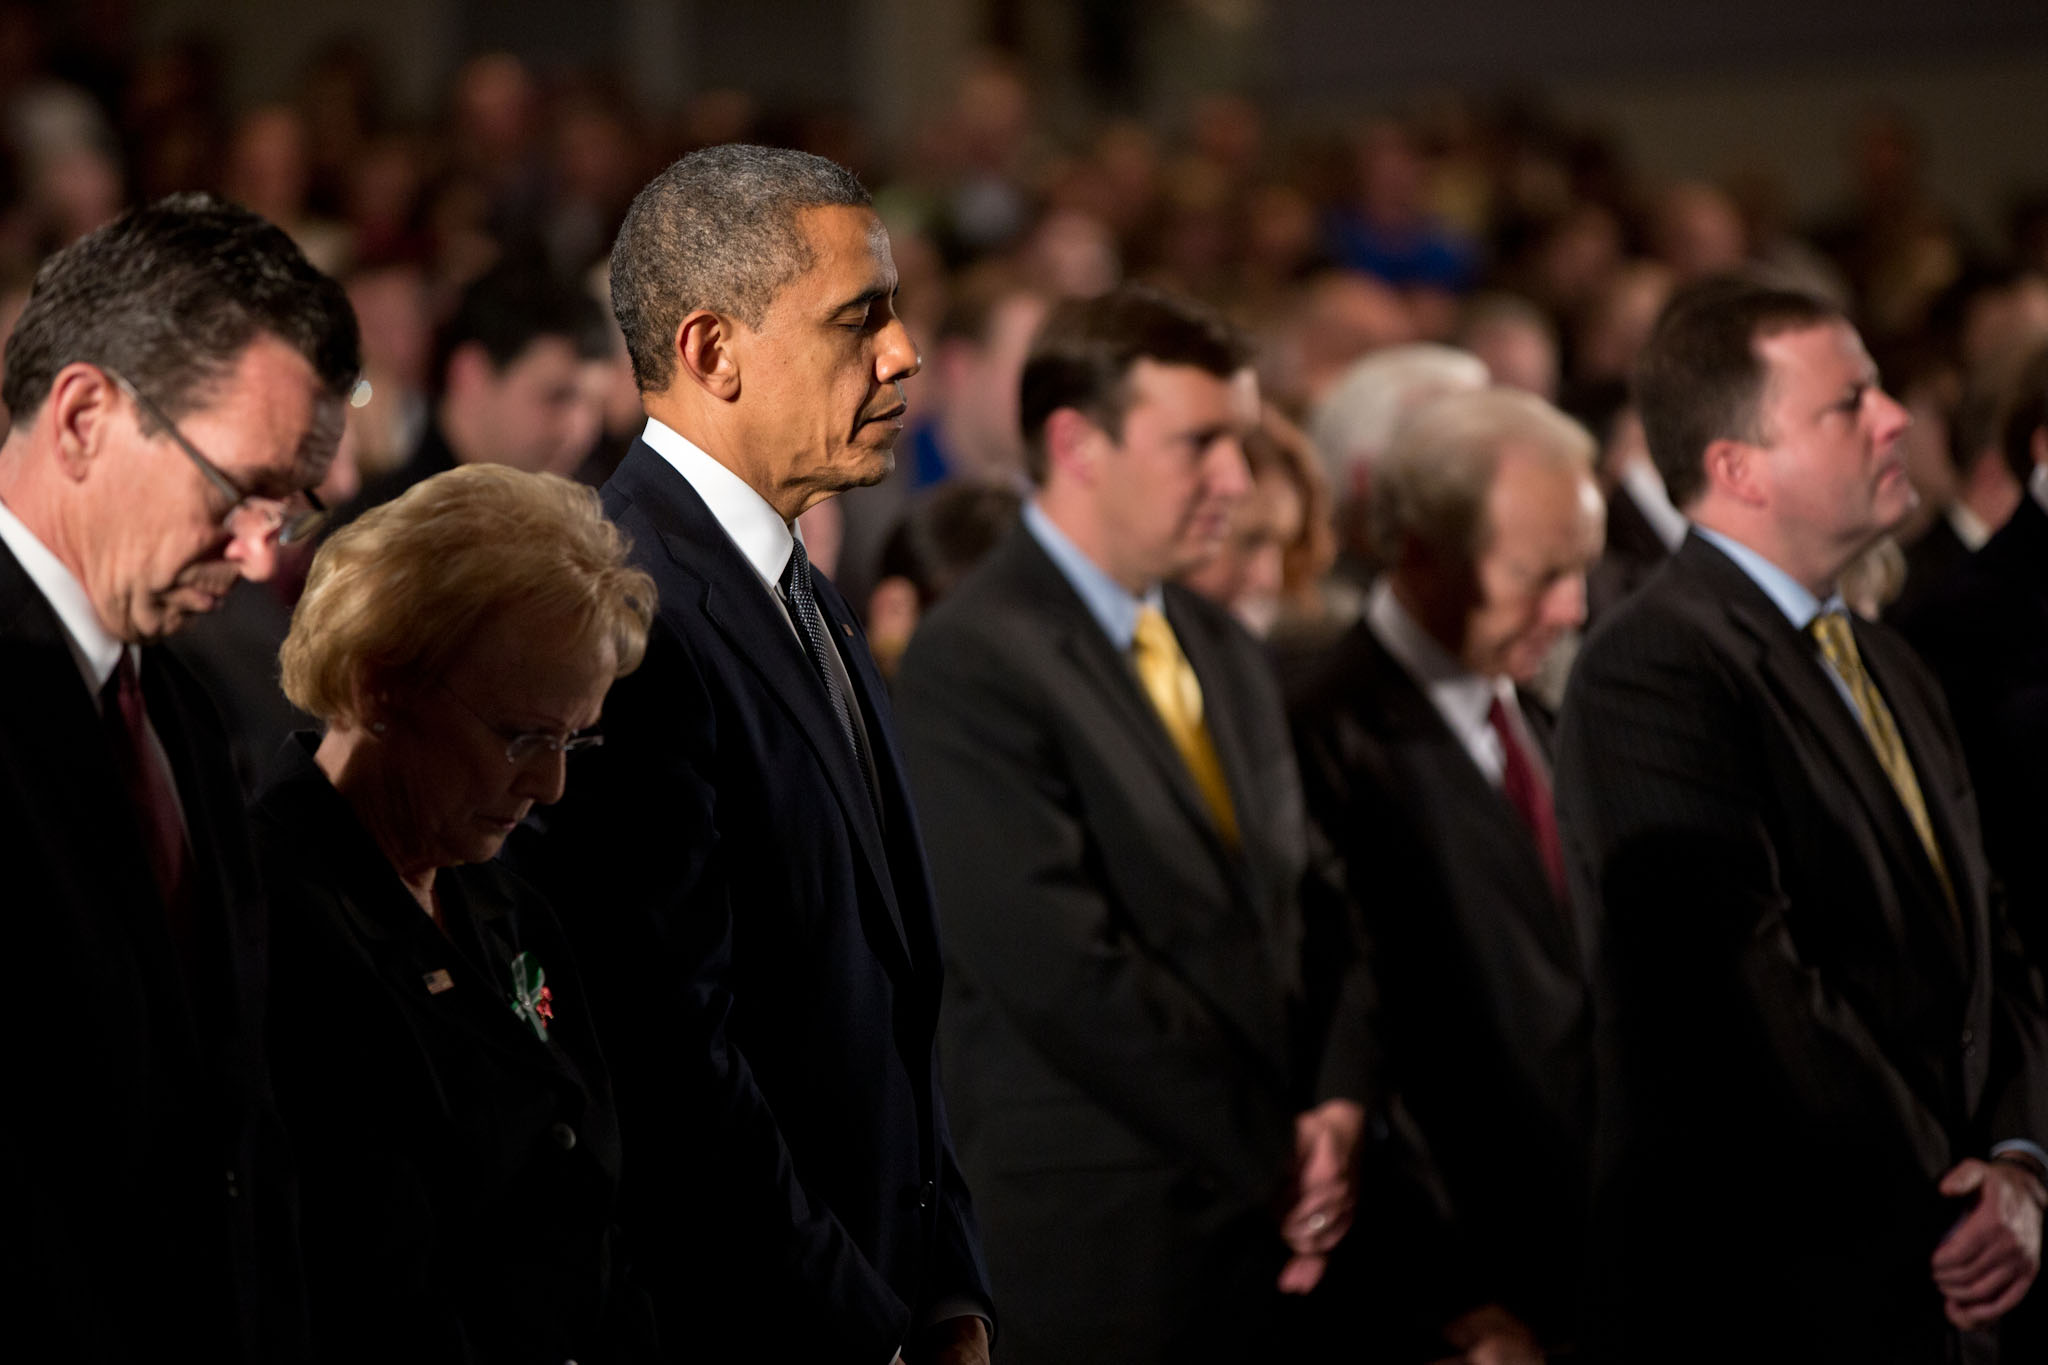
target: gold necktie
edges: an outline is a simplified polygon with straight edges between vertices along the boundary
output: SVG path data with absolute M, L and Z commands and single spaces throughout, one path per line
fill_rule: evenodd
M 1236 845 L 1239 836 L 1230 791 L 1204 717 L 1200 684 L 1161 611 L 1147 605 L 1140 610 L 1134 637 L 1134 661 L 1140 679 L 1175 746 L 1184 761 L 1227 844 Z
M 1957 911 L 1956 898 L 1932 825 L 1919 783 L 1891 712 L 1862 662 L 1845 612 L 1829 611 L 1817 616 L 1809 627 L 1828 662 L 1847 687 L 1857 709 L 1865 733 L 1879 761 L 1889 777 L 1931 861 L 1947 897 L 1952 913 Z

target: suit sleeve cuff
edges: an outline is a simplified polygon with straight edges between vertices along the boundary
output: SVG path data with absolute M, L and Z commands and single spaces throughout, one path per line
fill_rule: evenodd
M 2048 1173 L 2048 1150 L 2033 1142 L 2025 1139 L 2009 1139 L 1992 1145 L 1990 1154 L 1994 1158 L 2009 1152 L 2018 1152 L 2030 1158 L 2039 1165 L 2043 1173 Z

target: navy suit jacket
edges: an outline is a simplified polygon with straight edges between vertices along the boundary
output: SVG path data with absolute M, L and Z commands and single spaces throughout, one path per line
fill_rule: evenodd
M 941 979 L 935 912 L 918 829 L 893 741 L 887 695 L 851 612 L 821 577 L 816 596 L 865 718 L 882 805 L 879 815 L 789 619 L 688 482 L 643 441 L 631 449 L 604 490 L 605 506 L 658 586 L 660 602 L 644 665 L 613 688 L 605 710 L 606 744 L 571 763 L 567 798 L 515 838 L 510 854 L 547 892 L 581 962 L 613 1072 L 625 1150 L 620 1218 L 671 1348 L 706 1359 L 737 1358 L 769 1345 L 778 1356 L 883 1363 L 916 1325 L 943 1305 L 990 1302 L 968 1196 L 952 1155 L 934 1048 Z
M 289 1172 L 262 1055 L 266 957 L 263 906 L 226 739 L 206 695 L 164 648 L 146 649 L 141 672 L 146 704 L 171 766 L 191 842 L 193 981 L 182 964 L 103 725 L 57 618 L 15 557 L 0 546 L 0 674 L 8 701 L 0 725 L 0 885 L 5 885 L 6 1013 L 17 1040 L 10 1083 L 18 1100 L 0 1131 L 0 1319 L 10 1345 L 34 1344 L 38 1360 L 113 1362 L 182 1358 L 273 1362 L 298 1359 L 306 1349 Z

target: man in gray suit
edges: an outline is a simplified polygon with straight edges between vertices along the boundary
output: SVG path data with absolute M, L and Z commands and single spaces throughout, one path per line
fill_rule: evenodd
M 1309 1290 L 1347 1227 L 1371 1061 L 1357 971 L 1304 980 L 1299 888 L 1306 861 L 1301 796 L 1275 685 L 1254 642 L 1222 611 L 1171 582 L 1215 550 L 1249 481 L 1240 441 L 1259 413 L 1245 343 L 1223 324 L 1164 294 L 1129 288 L 1052 314 L 1021 379 L 1021 418 L 1037 493 L 1017 532 L 944 602 L 914 640 L 898 678 L 902 736 L 938 888 L 949 965 L 941 1048 L 960 1155 L 981 1207 L 992 1277 L 1004 1292 L 1006 1362 L 1244 1359 L 1271 1347 L 1278 1290 Z

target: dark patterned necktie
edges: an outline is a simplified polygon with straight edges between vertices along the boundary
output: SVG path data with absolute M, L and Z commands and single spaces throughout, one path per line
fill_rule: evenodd
M 117 668 L 102 692 L 102 720 L 115 761 L 144 838 L 150 869 L 163 899 L 173 939 L 185 954 L 191 951 L 190 858 L 185 827 L 169 771 L 148 738 L 145 702 L 133 661 L 124 647 Z
M 1545 869 L 1546 875 L 1560 903 L 1569 903 L 1568 885 L 1550 785 L 1528 754 L 1500 698 L 1493 699 L 1488 718 L 1503 750 L 1502 790 L 1529 829 Z
M 814 593 L 812 574 L 807 554 L 801 540 L 793 540 L 791 555 L 781 580 L 782 591 L 815 673 L 820 679 L 849 752 L 856 760 L 872 802 L 875 798 L 876 784 L 867 752 L 860 742 L 850 699 L 842 687 L 830 661 L 831 642 Z

